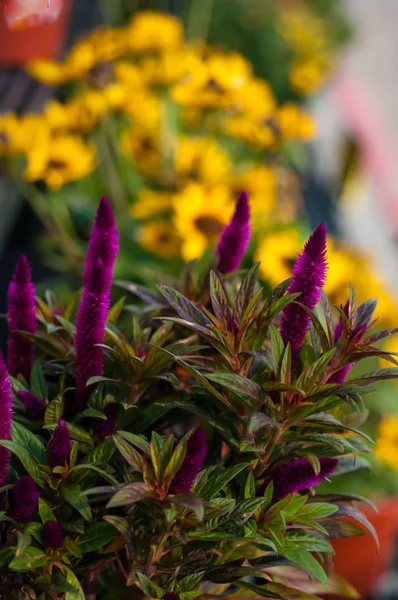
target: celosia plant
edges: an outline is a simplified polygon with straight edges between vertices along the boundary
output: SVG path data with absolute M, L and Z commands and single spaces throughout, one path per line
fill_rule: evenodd
M 156 291 L 129 282 L 117 282 L 138 300 L 120 300 L 109 308 L 109 290 L 117 236 L 109 203 L 102 199 L 91 235 L 81 298 L 74 297 L 65 307 L 52 293 L 36 302 L 37 331 L 18 333 L 37 349 L 29 381 L 22 370 L 11 377 L 0 362 L 2 545 L 0 553 L 2 595 L 8 598 L 37 597 L 45 599 L 165 598 L 171 600 L 251 594 L 269 597 L 308 597 L 300 586 L 293 590 L 284 579 L 284 567 L 305 571 L 320 595 L 328 581 L 330 538 L 358 534 L 372 527 L 356 507 L 356 495 L 319 493 L 316 487 L 329 478 L 356 468 L 355 457 L 369 450 L 367 437 L 358 428 L 365 417 L 361 394 L 370 383 L 398 377 L 398 368 L 390 367 L 330 384 L 333 375 L 367 357 L 380 356 L 394 364 L 395 359 L 372 344 L 390 332 L 371 334 L 374 301 L 358 306 L 352 288 L 347 308 L 339 311 L 338 336 L 331 306 L 322 291 L 327 257 L 324 225 L 315 230 L 293 269 L 293 276 L 268 295 L 258 282 L 258 265 L 240 275 L 235 269 L 248 239 L 247 198 L 243 196 L 218 246 L 218 254 L 203 268 L 190 264 L 174 287 L 159 285 Z M 218 268 L 227 247 L 234 259 L 226 269 Z M 286 336 L 286 322 L 290 321 L 294 336 Z M 236 232 L 235 248 L 228 234 L 233 228 Z M 81 399 L 83 381 L 87 391 Z

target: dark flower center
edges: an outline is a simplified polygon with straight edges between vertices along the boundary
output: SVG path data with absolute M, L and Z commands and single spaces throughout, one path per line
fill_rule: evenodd
M 48 164 L 48 168 L 53 169 L 59 170 L 64 169 L 67 167 L 67 162 L 62 160 L 61 160 L 54 159 L 50 160 Z
M 289 271 L 293 271 L 292 270 L 296 262 L 296 257 L 284 257 L 282 261 Z
M 220 94 L 224 94 L 224 90 L 214 78 L 210 78 L 207 83 L 207 88 Z
M 203 233 L 207 236 L 212 237 L 216 236 L 222 232 L 223 226 L 221 222 L 216 218 L 212 216 L 202 216 L 195 219 L 195 226 Z

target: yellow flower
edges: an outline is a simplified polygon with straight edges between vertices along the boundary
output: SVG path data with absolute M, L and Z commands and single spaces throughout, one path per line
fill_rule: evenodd
M 297 230 L 292 229 L 271 233 L 264 236 L 257 249 L 255 256 L 255 261 L 261 262 L 260 270 L 261 276 L 273 286 L 275 286 L 292 276 L 292 269 L 298 254 L 302 248 L 302 242 Z
M 130 128 L 123 132 L 120 142 L 122 151 L 126 157 L 134 161 L 145 175 L 152 176 L 157 174 L 161 165 L 161 146 L 158 132 L 154 134 L 143 129 Z
M 327 67 L 324 61 L 317 59 L 309 59 L 309 60 L 293 64 L 289 77 L 293 89 L 300 95 L 306 95 L 315 92 L 326 77 Z
M 139 89 L 143 87 L 143 75 L 141 70 L 135 65 L 127 61 L 119 61 L 114 64 L 114 75 L 117 81 L 121 83 L 131 90 Z
M 173 226 L 167 222 L 159 222 L 144 223 L 140 229 L 139 240 L 142 246 L 147 250 L 153 253 L 155 253 L 165 258 L 170 258 L 179 255 L 181 243 L 181 241 L 177 235 Z
M 24 154 L 31 151 L 35 147 L 45 146 L 47 145 L 51 135 L 50 129 L 46 120 L 42 114 L 38 114 L 28 113 L 14 121 L 13 131 L 9 130 L 10 149 L 13 154 Z
M 248 144 L 250 144 L 262 149 L 266 149 L 275 145 L 277 139 L 275 133 L 268 123 L 260 123 L 255 120 L 249 119 L 244 116 L 236 116 L 228 119 L 225 128 L 227 134 Z
M 381 463 L 398 471 L 398 416 L 394 415 L 389 415 L 383 417 L 379 426 L 378 436 L 377 438 L 375 450 L 375 456 Z
M 94 148 L 77 136 L 67 135 L 51 138 L 47 144 L 38 144 L 32 147 L 27 154 L 27 163 L 24 175 L 26 181 L 33 181 L 44 180 L 50 190 L 56 191 L 68 182 L 81 179 L 89 175 L 96 168 L 96 157 Z
M 139 62 L 139 67 L 142 72 L 142 76 L 145 82 L 150 85 L 169 85 L 174 84 L 180 80 L 189 73 L 192 64 L 196 59 L 195 55 L 190 51 L 186 49 L 179 49 L 177 50 L 168 51 L 158 55 L 145 55 Z
M 231 167 L 229 156 L 217 143 L 212 137 L 183 137 L 178 146 L 175 157 L 175 168 L 177 176 L 184 178 L 191 178 L 209 184 L 221 183 L 225 182 L 229 174 Z
M 251 66 L 240 54 L 224 54 L 217 52 L 211 55 L 205 60 L 192 61 L 192 67 L 188 76 L 174 87 L 171 92 L 176 102 L 184 106 L 193 107 L 207 107 L 224 108 L 233 107 L 241 97 L 239 93 L 251 77 Z
M 386 352 L 392 353 L 398 353 L 398 340 L 396 334 L 387 338 L 386 339 L 383 344 L 382 350 Z M 383 359 L 379 359 L 380 367 L 383 368 L 394 367 L 393 363 Z M 398 356 L 394 356 L 395 360 L 398 360 Z
M 17 153 L 15 142 L 16 135 L 19 128 L 19 120 L 18 116 L 14 113 L 9 113 L 0 115 L 0 158 L 3 157 L 12 155 Z
M 163 114 L 163 107 L 160 98 L 156 95 L 146 91 L 138 91 L 132 95 L 130 94 L 122 108 L 123 112 L 139 129 L 150 132 L 154 135 L 160 136 Z
M 276 108 L 276 102 L 269 84 L 262 80 L 257 78 L 253 78 L 247 80 L 243 86 L 238 91 L 236 98 L 236 103 L 234 109 L 240 114 L 249 119 L 257 119 L 264 120 L 272 115 Z
M 275 173 L 271 168 L 261 164 L 258 164 L 247 169 L 235 179 L 233 186 L 237 193 L 243 190 L 247 191 L 249 198 L 251 214 L 251 222 L 254 230 L 260 230 L 267 226 L 271 214 L 274 210 L 276 205 L 277 183 Z
M 130 215 L 138 219 L 143 219 L 154 216 L 157 216 L 169 211 L 172 209 L 172 195 L 167 192 L 157 192 L 147 189 L 142 189 L 139 194 L 138 201 L 130 206 Z
M 280 12 L 280 31 L 298 56 L 314 56 L 324 52 L 328 42 L 328 37 L 327 22 L 302 4 L 297 10 L 286 10 Z
M 174 219 L 174 226 L 182 241 L 182 255 L 185 261 L 190 261 L 201 257 L 209 245 L 214 246 L 217 242 L 223 228 L 229 220 L 234 210 L 234 206 L 229 189 L 224 186 L 219 186 L 207 188 L 196 183 L 191 183 L 181 192 L 174 196 L 173 203 L 175 212 Z
M 275 119 L 279 130 L 279 134 L 282 140 L 297 139 L 305 142 L 310 141 L 315 137 L 316 132 L 314 120 L 307 114 L 301 110 L 299 106 L 293 103 L 286 103 L 277 110 Z
M 166 14 L 149 11 L 145 11 L 137 14 L 131 19 L 128 29 L 128 37 L 129 49 L 136 53 L 147 52 L 160 52 L 170 50 L 174 50 L 181 45 L 183 38 L 183 27 L 181 22 L 174 17 Z
M 106 96 L 102 91 L 90 89 L 84 91 L 79 95 L 71 98 L 64 104 L 55 100 L 51 100 L 47 102 L 44 108 L 44 114 L 50 129 L 55 131 L 66 130 L 81 132 L 89 132 L 108 111 L 108 104 Z
M 69 65 L 51 60 L 38 58 L 30 61 L 27 66 L 28 72 L 36 79 L 49 86 L 55 86 L 62 85 L 74 79 L 75 74 Z

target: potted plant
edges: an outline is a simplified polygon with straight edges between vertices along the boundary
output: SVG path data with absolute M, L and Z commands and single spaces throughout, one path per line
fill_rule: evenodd
M 326 230 L 322 224 L 313 232 L 294 266 L 292 277 L 268 295 L 257 282 L 258 265 L 242 275 L 237 270 L 248 243 L 250 232 L 248 197 L 242 193 L 230 222 L 222 231 L 212 263 L 215 270 L 189 265 L 174 288 L 164 284 L 152 291 L 130 282 L 118 283 L 141 300 L 129 305 L 122 299 L 109 309 L 113 267 L 118 249 L 118 235 L 111 206 L 105 197 L 100 202 L 86 257 L 82 292 L 63 305 L 51 292 L 36 300 L 27 259 L 20 259 L 8 292 L 8 368 L 0 361 L 2 547 L 0 551 L 2 592 L 9 598 L 21 598 L 21 594 L 48 599 L 164 598 L 170 600 L 250 594 L 275 598 L 295 597 L 314 598 L 328 582 L 330 539 L 372 528 L 356 506 L 356 495 L 317 492 L 321 481 L 339 471 L 351 471 L 354 463 L 345 457 L 368 450 L 368 437 L 357 428 L 363 420 L 361 391 L 371 382 L 396 378 L 398 371 L 395 367 L 365 373 L 347 383 L 340 374 L 365 354 L 378 354 L 369 331 L 374 302 L 357 306 L 352 289 L 348 311 L 342 311 L 335 333 L 330 307 L 322 289 L 326 274 Z M 354 594 L 331 576 L 328 588 Z M 345 517 L 354 518 L 356 525 L 350 531 Z

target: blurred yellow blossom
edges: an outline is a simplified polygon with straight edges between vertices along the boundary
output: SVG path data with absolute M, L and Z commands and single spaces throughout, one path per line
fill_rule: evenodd
M 129 49 L 134 52 L 160 52 L 168 50 L 174 50 L 180 46 L 183 40 L 183 27 L 181 22 L 176 18 L 166 14 L 149 11 L 144 11 L 133 16 L 127 29 Z
M 232 165 L 230 161 L 229 156 L 217 142 L 213 137 L 186 136 L 181 139 L 178 145 L 175 156 L 175 165 L 176 175 L 183 179 L 188 178 L 200 181 L 207 184 L 226 183 Z
M 393 469 L 398 471 L 398 415 L 390 415 L 382 417 L 379 427 L 375 450 L 375 457 L 383 464 Z
M 175 212 L 174 219 L 174 226 L 182 241 L 181 253 L 186 262 L 201 257 L 209 246 L 214 246 L 218 240 L 221 232 L 233 213 L 234 205 L 229 188 L 221 185 L 209 188 L 192 182 L 182 191 L 174 196 L 173 203 Z
M 296 229 L 289 229 L 276 232 L 268 233 L 261 239 L 258 246 L 254 257 L 256 262 L 261 262 L 260 271 L 262 277 L 268 281 L 272 286 L 276 286 L 281 282 L 291 277 L 292 269 L 298 254 L 302 248 L 302 242 L 301 237 Z
M 282 140 L 297 139 L 305 142 L 310 141 L 315 137 L 316 131 L 314 119 L 301 109 L 297 104 L 291 103 L 286 103 L 277 109 L 275 119 L 278 130 L 278 135 Z
M 139 234 L 139 240 L 141 244 L 146 250 L 164 257 L 169 258 L 179 255 L 180 251 L 181 241 L 177 235 L 174 227 L 168 222 L 155 221 L 142 224 Z
M 139 168 L 145 175 L 152 176 L 157 174 L 161 165 L 161 148 L 159 132 L 154 134 L 144 129 L 128 128 L 122 135 L 120 142 L 122 151 L 126 157 L 136 162 Z
M 24 174 L 25 180 L 30 181 L 44 180 L 50 190 L 58 190 L 65 184 L 88 176 L 96 168 L 96 156 L 95 151 L 92 145 L 87 143 L 77 136 L 67 135 L 51 138 L 47 144 L 41 144 L 34 145 L 26 155 L 27 163 Z
M 382 350 L 389 353 L 393 354 L 394 353 L 398 353 L 398 335 L 392 335 L 384 340 Z M 392 363 L 383 359 L 380 359 L 380 367 L 385 368 L 394 366 Z M 398 356 L 393 357 L 398 361 Z
M 244 190 L 248 193 L 250 204 L 252 229 L 256 231 L 269 227 L 270 214 L 274 211 L 276 204 L 277 184 L 276 175 L 273 169 L 262 164 L 258 164 L 244 170 L 240 175 L 235 178 L 233 185 L 234 190 L 238 193 Z
M 164 109 L 161 100 L 158 96 L 147 91 L 137 91 L 134 95 L 129 95 L 122 109 L 124 113 L 138 129 L 150 132 L 160 137 Z
M 313 58 L 305 61 L 298 62 L 292 65 L 291 71 L 289 76 L 292 87 L 296 92 L 302 95 L 310 94 L 316 91 L 324 79 L 326 70 L 327 70 L 328 66 L 325 62 L 317 58 Z
M 157 216 L 169 211 L 172 209 L 172 194 L 168 192 L 159 192 L 148 189 L 144 189 L 140 191 L 137 202 L 131 205 L 130 210 L 130 215 L 138 219 L 143 219 L 154 216 Z
M 139 62 L 139 66 L 142 73 L 142 79 L 149 85 L 170 85 L 176 83 L 189 73 L 192 66 L 195 62 L 196 58 L 195 54 L 190 50 L 182 48 L 177 50 L 168 51 L 158 55 L 145 55 Z
M 243 86 L 237 91 L 234 109 L 238 113 L 243 115 L 249 119 L 257 119 L 264 120 L 272 115 L 276 108 L 276 101 L 268 83 L 258 78 L 253 78 L 247 80 Z
M 44 108 L 44 114 L 51 130 L 67 130 L 81 132 L 89 132 L 108 111 L 108 102 L 103 92 L 96 90 L 89 89 L 82 92 L 80 95 L 73 97 L 63 104 L 55 100 L 51 100 L 47 102 Z

